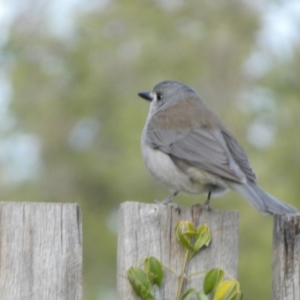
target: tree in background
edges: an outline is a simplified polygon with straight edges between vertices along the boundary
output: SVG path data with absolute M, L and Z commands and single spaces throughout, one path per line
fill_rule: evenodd
M 67 3 L 42 1 L 37 5 L 34 0 L 14 9 L 15 13 L 2 44 L 2 70 L 0 90 L 9 102 L 2 101 L 6 110 L 0 123 L 0 155 L 2 159 L 1 185 L 2 199 L 24 201 L 79 202 L 83 210 L 84 250 L 84 299 L 116 299 L 115 289 L 117 208 L 120 203 L 127 200 L 151 202 L 155 199 L 163 199 L 168 192 L 153 181 L 143 164 L 140 153 L 140 137 L 149 106 L 136 96 L 138 91 L 150 89 L 156 83 L 165 79 L 175 79 L 194 87 L 236 136 L 247 152 L 261 184 L 267 191 L 297 206 L 297 198 L 300 158 L 297 142 L 300 123 L 298 115 L 299 103 L 299 44 L 291 44 L 289 57 L 280 56 L 262 43 L 264 18 L 271 4 L 258 7 L 246 1 L 208 1 L 204 2 L 162 1 L 100 1 L 98 6 L 90 2 L 78 3 L 67 9 Z M 219 200 L 213 200 L 212 207 L 223 209 L 238 209 L 241 214 L 240 279 L 246 299 L 269 299 L 271 289 L 271 218 L 260 215 L 236 194 L 230 193 Z M 181 196 L 177 200 L 179 204 L 188 205 L 205 201 L 203 197 Z M 265 285 L 260 284 L 264 277 Z

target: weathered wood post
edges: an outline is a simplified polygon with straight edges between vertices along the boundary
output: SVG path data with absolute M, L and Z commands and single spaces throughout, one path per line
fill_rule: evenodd
M 82 239 L 81 214 L 79 206 L 74 204 L 30 203 L 4 202 L 0 202 L 0 299 L 5 300 L 48 300 L 52 299 L 61 300 L 82 300 Z
M 273 300 L 300 300 L 300 215 L 282 215 L 280 216 L 275 216 L 274 220 L 273 239 Z
M 183 260 L 185 251 L 176 241 L 175 234 L 175 226 L 181 220 L 187 220 L 192 221 L 197 225 L 205 223 L 210 227 L 212 234 L 212 241 L 210 246 L 196 254 L 188 266 L 187 273 L 191 273 L 216 267 L 223 268 L 233 276 L 237 277 L 238 255 L 238 213 L 234 211 L 200 211 L 196 208 L 182 208 L 180 215 L 179 213 L 169 206 L 158 204 L 146 204 L 131 202 L 125 202 L 120 207 L 119 213 L 118 238 L 118 264 L 117 277 L 118 299 L 122 299 L 131 300 L 138 299 L 132 290 L 126 276 L 126 271 L 133 265 L 140 260 L 150 255 L 154 256 L 164 264 L 172 269 L 179 275 L 181 270 Z M 177 280 L 175 276 L 169 272 L 165 272 L 165 278 L 161 296 L 165 299 L 175 299 L 176 292 Z M 188 280 L 185 288 L 190 287 L 196 287 L 199 291 L 202 286 L 202 281 L 197 277 Z

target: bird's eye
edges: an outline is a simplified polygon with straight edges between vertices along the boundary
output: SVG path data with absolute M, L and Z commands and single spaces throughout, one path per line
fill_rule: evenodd
M 161 100 L 162 98 L 162 94 L 161 93 L 157 93 L 157 100 Z

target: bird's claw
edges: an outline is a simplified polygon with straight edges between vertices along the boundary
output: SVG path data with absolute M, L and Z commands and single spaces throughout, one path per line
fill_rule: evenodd
M 206 210 L 207 212 L 211 212 L 212 210 L 211 206 L 210 208 L 210 203 L 206 201 L 206 202 L 202 204 L 200 203 L 195 204 L 191 207 L 194 208 L 198 208 L 200 212 L 201 211 Z
M 157 200 L 155 200 L 156 205 L 157 204 L 163 205 L 167 205 L 173 208 L 178 212 L 179 215 L 181 211 L 181 210 L 180 206 L 176 203 L 172 202 L 173 198 L 174 197 L 168 197 L 161 201 Z

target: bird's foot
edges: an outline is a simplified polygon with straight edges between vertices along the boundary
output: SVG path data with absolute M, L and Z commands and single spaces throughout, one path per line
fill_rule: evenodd
M 168 205 L 175 209 L 179 214 L 181 212 L 181 208 L 180 207 L 177 203 L 173 202 L 174 196 L 178 193 L 173 193 L 175 194 L 172 194 L 163 200 L 161 201 L 155 200 L 156 205 L 157 204 Z
M 199 203 L 193 205 L 192 208 L 194 209 L 198 209 L 200 211 L 206 210 L 207 212 L 211 212 L 212 210 L 212 208 L 210 206 L 210 201 L 205 201 L 203 204 Z
M 196 209 L 200 211 L 199 212 L 203 210 L 206 210 L 207 212 L 211 212 L 212 210 L 210 206 L 211 193 L 213 192 L 209 191 L 207 198 L 207 200 L 202 204 L 196 204 L 192 206 L 192 209 Z

